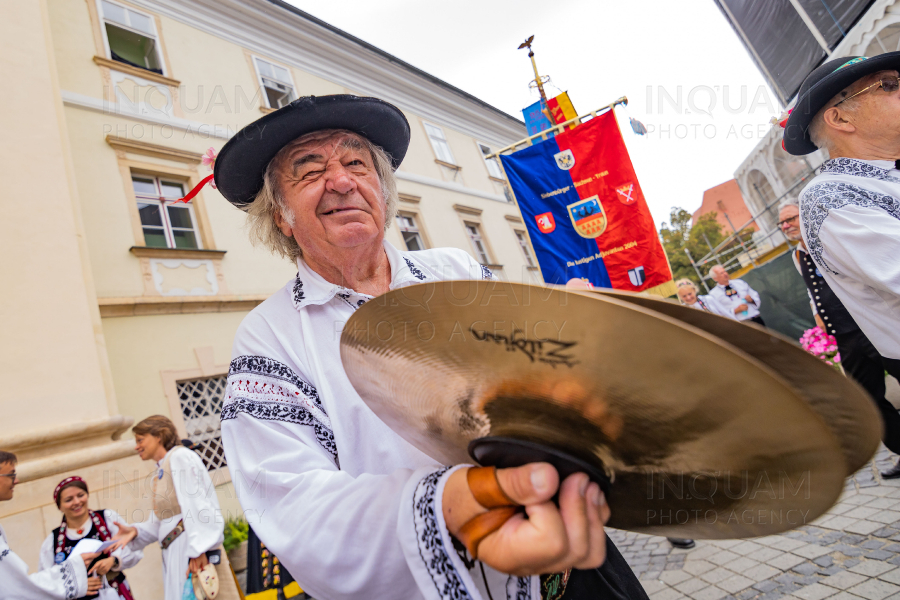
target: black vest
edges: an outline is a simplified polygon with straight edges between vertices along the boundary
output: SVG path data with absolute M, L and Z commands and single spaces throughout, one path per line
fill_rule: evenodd
M 796 250 L 802 276 L 815 304 L 816 308 L 826 327 L 827 333 L 834 335 L 848 333 L 859 329 L 853 318 L 819 272 L 814 262 L 807 252 Z

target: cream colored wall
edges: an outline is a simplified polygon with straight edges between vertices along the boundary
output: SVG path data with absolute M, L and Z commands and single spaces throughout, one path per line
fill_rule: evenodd
M 139 420 L 154 414 L 170 415 L 171 411 L 164 391 L 160 372 L 165 371 L 178 371 L 199 368 L 198 360 L 193 348 L 213 347 L 215 365 L 228 365 L 231 359 L 231 349 L 235 333 L 246 312 L 227 312 L 103 318 L 103 327 L 107 342 L 116 390 L 122 412 Z
M 71 180 L 71 168 L 63 110 L 59 97 L 53 49 L 44 1 L 32 1 L 5 5 L 0 25 L 0 69 L 8 79 L 19 83 L 4 90 L 0 120 L 3 142 L 0 146 L 0 176 L 4 183 L 4 217 L 0 223 L 0 239 L 3 245 L 3 266 L 4 292 L 0 312 L 3 343 L 0 347 L 0 370 L 4 383 L 3 428 L 11 432 L 64 423 L 74 417 L 65 407 L 78 406 L 82 415 L 108 416 L 111 401 L 104 386 L 105 358 L 97 340 L 94 326 L 99 317 L 87 256 L 83 254 L 81 220 L 77 195 Z

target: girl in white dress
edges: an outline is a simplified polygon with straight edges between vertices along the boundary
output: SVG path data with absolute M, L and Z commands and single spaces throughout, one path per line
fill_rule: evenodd
M 206 467 L 198 454 L 180 444 L 175 426 L 166 416 L 156 415 L 145 419 L 133 427 L 137 451 L 142 459 L 156 461 L 157 468 L 153 476 L 152 491 L 153 510 L 148 521 L 130 527 L 121 525 L 117 545 L 127 545 L 132 549 L 140 549 L 152 543 L 159 543 L 162 549 L 163 577 L 165 600 L 181 600 L 188 573 L 197 573 L 209 563 L 208 552 L 218 550 L 219 563 L 216 567 L 219 583 L 218 600 L 237 600 L 239 596 L 227 557 L 221 545 L 224 539 L 224 524 L 215 490 Z
M 40 550 L 39 569 L 44 570 L 65 562 L 69 557 L 73 548 L 83 539 L 92 539 L 106 542 L 118 533 L 120 527 L 115 523 L 125 521 L 112 509 L 93 511 L 88 508 L 89 492 L 86 482 L 78 476 L 67 478 L 61 481 L 54 491 L 54 500 L 57 506 L 64 515 L 60 527 L 56 528 L 44 541 Z M 100 560 L 92 568 L 91 573 L 106 577 L 110 585 L 118 594 L 122 600 L 133 600 L 132 592 L 123 572 L 137 564 L 143 556 L 143 552 L 125 547 L 117 550 L 108 557 Z

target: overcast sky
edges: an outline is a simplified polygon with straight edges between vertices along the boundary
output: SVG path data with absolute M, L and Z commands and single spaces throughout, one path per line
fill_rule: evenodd
M 770 126 L 768 120 L 782 110 L 737 37 L 712 0 L 662 0 L 615 2 L 608 0 L 459 0 L 439 2 L 416 0 L 343 0 L 339 2 L 289 0 L 297 7 L 521 119 L 521 109 L 537 100 L 537 91 L 527 87 L 533 75 L 526 50 L 517 50 L 518 44 L 531 34 L 539 70 L 552 78 L 548 97 L 566 89 L 580 114 L 602 106 L 625 94 L 629 99 L 628 109 L 616 111 L 634 166 L 657 225 L 668 218 L 670 208 L 677 205 L 692 212 L 700 206 L 704 190 L 729 180 Z M 641 120 L 651 133 L 642 137 L 634 134 L 628 123 L 628 116 Z

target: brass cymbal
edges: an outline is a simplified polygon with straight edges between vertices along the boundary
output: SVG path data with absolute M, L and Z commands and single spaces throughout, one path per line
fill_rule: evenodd
M 605 473 L 610 480 L 611 527 L 678 537 L 711 538 L 757 537 L 807 524 L 832 506 L 842 491 L 845 468 L 838 442 L 815 412 L 778 374 L 747 354 L 705 332 L 654 311 L 605 296 L 588 296 L 528 285 L 488 281 L 451 281 L 421 284 L 393 291 L 365 303 L 346 324 L 341 339 L 341 354 L 347 376 L 368 406 L 399 435 L 442 464 L 471 463 L 466 451 L 471 441 L 487 437 L 511 438 L 560 451 Z
M 792 339 L 754 324 L 749 325 L 663 299 L 642 294 L 608 289 L 577 293 L 598 294 L 632 303 L 661 313 L 709 333 L 737 347 L 769 367 L 786 380 L 824 421 L 840 444 L 847 466 L 846 475 L 850 476 L 865 465 L 877 450 L 881 435 L 882 423 L 879 413 L 866 392 L 854 381 L 805 351 Z

